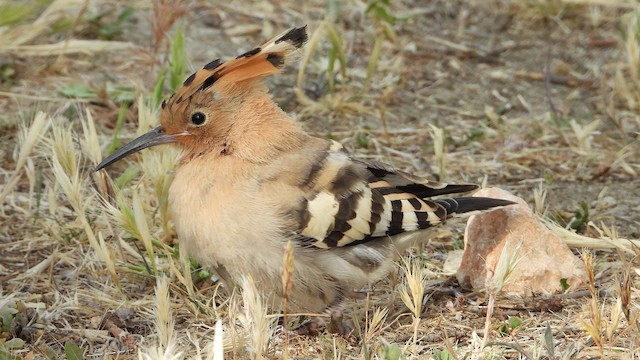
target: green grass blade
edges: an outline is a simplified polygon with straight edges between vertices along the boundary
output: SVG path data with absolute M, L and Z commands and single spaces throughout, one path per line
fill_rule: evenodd
M 172 51 L 169 68 L 170 76 L 170 82 L 171 90 L 174 92 L 180 87 L 183 80 L 186 69 L 186 64 L 187 60 L 186 55 L 186 47 L 184 29 L 180 27 L 176 32 L 173 38 L 173 42 Z

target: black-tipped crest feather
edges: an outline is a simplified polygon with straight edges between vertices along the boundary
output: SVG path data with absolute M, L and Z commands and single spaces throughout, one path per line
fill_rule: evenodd
M 190 99 L 197 91 L 211 91 L 219 85 L 219 89 L 229 85 L 233 85 L 249 79 L 260 79 L 266 76 L 279 72 L 286 62 L 288 57 L 297 49 L 301 47 L 307 40 L 306 26 L 294 28 L 272 39 L 261 46 L 252 49 L 226 62 L 216 59 L 206 64 L 200 69 L 185 79 L 182 86 L 176 93 L 175 99 L 170 99 L 166 102 L 165 107 L 171 108 L 173 104 L 178 104 L 185 99 Z
M 299 48 L 308 40 L 308 36 L 306 32 L 306 25 L 299 28 L 294 28 L 290 30 L 275 41 L 276 44 L 285 41 L 289 42 L 297 48 Z

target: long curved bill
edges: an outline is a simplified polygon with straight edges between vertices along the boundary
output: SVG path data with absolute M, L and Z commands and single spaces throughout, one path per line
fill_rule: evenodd
M 98 171 L 132 154 L 146 148 L 167 143 L 176 142 L 176 135 L 165 134 L 162 126 L 158 126 L 149 132 L 131 141 L 114 152 L 102 161 L 101 163 L 96 166 L 95 171 Z

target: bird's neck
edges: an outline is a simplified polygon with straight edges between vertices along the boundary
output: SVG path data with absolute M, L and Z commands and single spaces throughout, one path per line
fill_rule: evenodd
M 236 118 L 225 139 L 225 156 L 234 156 L 253 163 L 263 163 L 273 159 L 283 152 L 291 151 L 300 147 L 308 136 L 296 122 L 290 117 L 274 102 L 269 94 L 264 92 L 259 92 L 253 96 L 247 98 L 250 99 L 243 102 Z

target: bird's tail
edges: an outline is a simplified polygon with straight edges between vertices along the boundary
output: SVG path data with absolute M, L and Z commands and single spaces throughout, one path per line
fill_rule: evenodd
M 466 217 L 471 215 L 502 208 L 514 204 L 513 202 L 507 200 L 481 197 L 458 197 L 460 198 L 436 199 L 427 200 L 428 204 L 440 209 L 432 213 L 438 217 L 432 216 L 430 221 L 419 221 L 416 228 L 426 230 L 431 229 L 436 225 L 445 221 L 449 218 L 455 218 Z M 396 250 L 399 253 L 410 247 L 415 246 L 429 238 L 430 236 L 426 235 L 420 231 L 416 232 L 412 231 L 407 232 L 403 231 L 398 231 L 398 236 L 394 238 L 393 243 Z M 404 212 L 403 217 L 413 217 Z M 411 229 L 415 228 L 414 224 Z M 443 209 L 447 211 L 440 211 Z
M 436 199 L 430 200 L 444 207 L 447 213 L 447 217 L 465 217 L 480 213 L 484 211 L 503 207 L 514 204 L 514 202 L 508 200 L 482 197 L 457 197 L 459 198 Z

